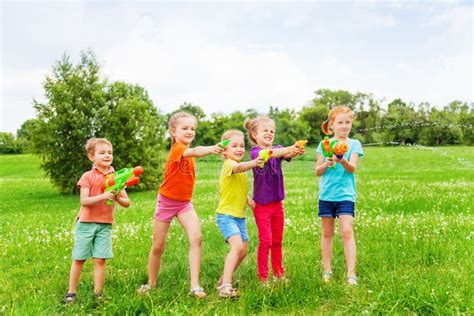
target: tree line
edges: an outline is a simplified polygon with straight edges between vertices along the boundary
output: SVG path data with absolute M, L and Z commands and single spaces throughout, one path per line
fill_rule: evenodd
M 358 139 L 364 144 L 417 144 L 429 146 L 450 145 L 474 145 L 474 102 L 453 101 L 441 108 L 427 103 L 416 104 L 399 99 L 386 102 L 369 93 L 322 89 L 316 90 L 314 98 L 298 110 L 271 106 L 266 114 L 253 109 L 229 113 L 206 113 L 198 104 L 184 103 L 171 113 L 160 112 L 154 105 L 146 90 L 138 85 L 121 82 L 110 82 L 100 75 L 101 67 L 92 51 L 81 52 L 81 59 L 75 66 L 66 54 L 52 66 L 52 75 L 46 76 L 43 86 L 46 99 L 44 103 L 32 101 L 38 117 L 23 122 L 15 137 L 12 133 L 0 133 L 0 154 L 35 153 L 41 157 L 43 168 L 61 192 L 77 192 L 76 177 L 89 167 L 83 146 L 89 137 L 108 137 L 114 145 L 114 165 L 121 166 L 143 165 L 148 172 L 144 173 L 141 188 L 155 188 L 161 177 L 162 167 L 157 156 L 167 148 L 169 140 L 166 136 L 167 119 L 177 111 L 187 111 L 195 115 L 199 121 L 194 144 L 208 145 L 217 143 L 225 130 L 235 128 L 244 131 L 243 125 L 244 119 L 262 114 L 270 116 L 275 120 L 277 128 L 275 143 L 288 145 L 299 139 L 308 139 L 314 146 L 324 137 L 319 126 L 327 119 L 328 111 L 335 105 L 346 105 L 353 109 L 356 117 L 353 126 L 351 137 Z

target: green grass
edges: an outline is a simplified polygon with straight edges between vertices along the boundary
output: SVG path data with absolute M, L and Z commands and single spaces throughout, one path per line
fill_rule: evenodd
M 198 160 L 196 185 L 193 202 L 202 222 L 203 245 L 202 282 L 210 295 L 204 300 L 198 301 L 187 296 L 188 289 L 187 238 L 178 223 L 173 223 L 164 257 L 157 290 L 149 296 L 140 297 L 135 294 L 136 288 L 146 280 L 147 255 L 151 244 L 151 228 L 156 192 L 139 192 L 130 194 L 133 205 L 128 209 L 117 209 L 114 230 L 114 259 L 108 261 L 105 293 L 109 301 L 98 305 L 93 299 L 92 264 L 86 263 L 79 285 L 79 302 L 65 308 L 59 303 L 67 288 L 73 238 L 73 223 L 79 207 L 78 196 L 59 195 L 39 169 L 39 159 L 30 155 L 0 156 L 0 192 L 2 199 L 0 206 L 0 314 L 28 315 L 43 314 L 148 314 L 152 313 L 229 314 L 285 313 L 302 314 L 474 314 L 473 246 L 474 230 L 474 147 L 396 147 L 392 148 L 365 148 L 366 155 L 361 161 L 356 175 L 359 195 L 356 205 L 355 233 L 357 239 L 359 287 L 354 289 L 345 285 L 345 264 L 340 237 L 335 238 L 333 267 L 336 279 L 329 285 L 322 285 L 319 240 L 321 231 L 317 211 L 318 180 L 314 175 L 314 149 L 308 149 L 304 156 L 284 165 L 287 198 L 285 202 L 286 218 L 284 245 L 284 260 L 290 282 L 287 287 L 275 286 L 268 290 L 260 288 L 256 280 L 256 258 L 257 234 L 252 214 L 248 211 L 249 255 L 235 276 L 242 296 L 234 301 L 218 299 L 213 286 L 220 275 L 227 249 L 213 219 L 218 199 L 218 176 L 221 165 L 217 159 Z

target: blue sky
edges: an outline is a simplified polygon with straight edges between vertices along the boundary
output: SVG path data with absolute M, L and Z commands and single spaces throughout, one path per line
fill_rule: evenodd
M 44 101 L 42 84 L 52 65 L 66 52 L 77 63 L 81 50 L 93 49 L 102 66 L 102 75 L 110 80 L 120 80 L 140 85 L 147 89 L 155 105 L 164 113 L 171 111 L 184 102 L 198 104 L 208 113 L 220 111 L 227 113 L 248 108 L 256 108 L 263 112 L 271 105 L 299 109 L 313 98 L 315 90 L 324 88 L 366 92 L 388 102 L 395 98 L 414 103 L 429 102 L 439 108 L 455 100 L 473 102 L 473 37 L 474 7 L 469 1 L 326 2 L 230 2 L 226 1 L 212 2 L 190 1 L 177 3 L 142 1 L 137 3 L 132 1 L 22 2 L 2 1 L 0 14 L 1 40 L 1 132 L 15 132 L 25 120 L 36 117 L 31 100 Z

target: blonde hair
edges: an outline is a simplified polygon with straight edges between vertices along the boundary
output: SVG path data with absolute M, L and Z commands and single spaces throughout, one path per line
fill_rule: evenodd
M 353 121 L 354 117 L 354 113 L 349 107 L 340 105 L 336 106 L 331 109 L 328 115 L 328 119 L 321 124 L 321 129 L 325 135 L 330 135 L 332 132 L 332 126 L 337 115 L 342 114 L 348 114 Z
M 96 146 L 99 144 L 106 144 L 113 148 L 112 144 L 111 143 L 108 139 L 104 138 L 93 138 L 95 137 L 88 139 L 85 145 L 85 149 L 88 155 L 93 155 L 95 151 Z
M 242 131 L 235 129 L 232 129 L 225 131 L 221 137 L 221 141 L 223 141 L 232 138 L 234 136 L 240 136 L 244 137 L 244 133 Z
M 242 131 L 235 129 L 231 129 L 226 131 L 225 131 L 221 137 L 221 141 L 227 140 L 230 139 L 235 136 L 240 136 L 243 138 L 245 138 L 244 134 Z M 226 159 L 227 158 L 225 149 L 221 154 L 221 158 L 224 159 Z
M 170 132 L 171 130 L 175 130 L 178 123 L 179 119 L 184 118 L 191 118 L 195 120 L 196 126 L 194 127 L 197 127 L 197 120 L 195 116 L 187 112 L 182 111 L 180 112 L 174 113 L 170 118 L 168 122 L 168 131 L 170 135 L 171 140 L 171 144 L 173 144 L 175 143 L 175 139 L 174 138 Z
M 250 141 L 253 145 L 257 145 L 257 142 L 253 135 L 257 131 L 258 127 L 265 123 L 269 123 L 276 127 L 275 125 L 275 121 L 267 116 L 260 116 L 253 119 L 247 118 L 244 123 L 244 128 L 246 129 L 248 133 L 248 137 Z

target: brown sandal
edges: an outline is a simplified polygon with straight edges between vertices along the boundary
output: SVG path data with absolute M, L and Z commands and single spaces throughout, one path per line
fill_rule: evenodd
M 232 285 L 229 283 L 225 283 L 218 287 L 218 296 L 222 298 L 234 298 L 238 296 L 238 292 L 236 288 L 232 288 Z

